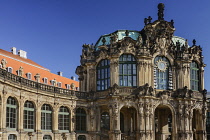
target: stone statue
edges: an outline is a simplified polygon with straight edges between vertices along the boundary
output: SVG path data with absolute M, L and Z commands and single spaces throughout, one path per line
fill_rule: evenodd
M 52 84 L 52 85 L 56 87 L 57 86 L 57 82 L 55 77 Z
M 40 82 L 40 74 L 38 72 L 35 76 L 36 81 L 39 82 Z
M 158 6 L 158 20 L 164 20 L 164 7 L 165 7 L 163 3 L 159 3 Z
M 2 67 L 2 69 L 6 69 L 6 65 L 7 63 L 6 59 L 2 59 L 1 63 Z
M 22 65 L 19 69 L 19 71 L 18 75 L 22 77 L 24 73 L 24 72 Z
M 73 83 L 70 85 L 72 90 L 75 90 L 75 84 Z

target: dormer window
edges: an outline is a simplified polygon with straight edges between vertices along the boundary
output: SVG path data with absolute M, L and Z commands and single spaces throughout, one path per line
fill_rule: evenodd
M 12 73 L 13 69 L 12 67 L 8 67 L 7 70 L 8 72 Z
M 48 80 L 45 76 L 43 79 L 43 83 L 46 84 L 48 83 Z
M 62 83 L 60 82 L 58 82 L 57 85 L 60 89 L 62 87 Z
M 51 86 L 56 86 L 56 81 L 54 80 L 49 81 L 51 82 Z
M 76 87 L 76 91 L 79 91 L 79 87 Z
M 27 73 L 27 79 L 31 80 L 32 74 L 31 73 Z
M 70 85 L 68 84 L 66 84 L 66 89 L 70 89 Z

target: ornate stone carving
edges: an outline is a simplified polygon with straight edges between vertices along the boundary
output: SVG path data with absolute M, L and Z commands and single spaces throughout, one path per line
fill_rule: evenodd
M 21 65 L 18 71 L 18 75 L 22 77 L 24 73 L 24 70 L 22 66 Z
M 163 3 L 159 3 L 158 6 L 158 20 L 164 20 L 164 7 L 165 7 Z
M 1 61 L 2 68 L 5 69 L 6 69 L 6 67 L 7 61 L 4 57 Z
M 119 87 L 116 83 L 112 86 L 114 87 L 109 88 L 109 94 L 110 96 L 117 95 L 119 94 L 119 90 L 118 87 Z
M 138 87 L 136 91 L 135 91 L 137 95 L 151 96 L 154 95 L 153 92 L 154 90 L 151 85 L 150 87 L 148 83 L 147 83 L 143 86 Z

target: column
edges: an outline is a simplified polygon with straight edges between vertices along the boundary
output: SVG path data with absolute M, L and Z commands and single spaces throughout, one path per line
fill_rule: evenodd
M 118 75 L 119 71 L 119 62 L 118 58 L 112 58 L 110 61 L 110 84 L 111 88 L 115 83 L 118 85 L 119 85 L 119 79 L 118 77 L 119 73 Z
M 146 98 L 145 105 L 144 117 L 145 119 L 145 140 L 150 140 L 150 105 L 148 100 Z
M 25 134 L 23 133 L 24 131 L 23 125 L 24 115 L 23 116 L 24 112 L 24 100 L 22 99 L 20 99 L 18 111 L 20 111 L 16 113 L 18 113 L 18 117 L 17 121 L 19 122 L 17 122 L 18 128 L 19 133 L 20 131 L 20 139 L 24 139 L 25 138 Z M 22 96 L 21 98 L 23 98 Z
M 1 118 L 2 124 L 1 122 L 1 127 L 2 137 L 1 135 L 2 139 L 2 140 L 7 139 L 8 139 L 7 133 L 2 133 L 6 131 L 6 112 L 7 98 L 5 94 L 4 95 L 4 91 L 1 92 L 3 92 L 1 109 L 2 109 L 1 114 Z
M 143 102 L 139 102 L 138 104 L 138 108 L 137 121 L 137 125 L 138 123 L 137 128 L 137 139 L 139 140 L 143 140 L 145 135 L 145 127 L 144 112 L 144 106 Z
M 55 140 L 59 140 L 60 134 L 59 135 L 58 124 L 58 111 L 59 109 L 57 105 L 54 105 L 53 109 L 52 118 L 53 122 L 52 123 L 52 130 L 54 134 Z
M 70 121 L 70 125 L 71 135 L 70 133 L 71 137 L 70 135 L 71 139 L 72 140 L 76 140 L 76 132 L 75 134 L 76 128 L 76 124 L 75 126 L 76 120 L 76 115 L 75 117 L 76 113 L 75 115 L 76 110 L 74 105 L 74 108 L 71 108 Z
M 35 128 L 37 135 L 37 140 L 43 139 L 41 128 L 41 104 L 37 104 L 36 113 L 35 111 L 36 115 L 36 126 L 35 124 L 36 128 L 36 130 Z
M 117 103 L 113 103 L 111 108 L 110 109 L 110 125 L 111 123 L 110 130 L 109 139 L 114 140 L 121 140 L 121 136 L 120 125 L 120 112 L 119 107 Z

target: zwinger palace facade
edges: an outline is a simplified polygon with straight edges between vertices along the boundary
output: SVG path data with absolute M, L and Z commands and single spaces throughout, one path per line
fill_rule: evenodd
M 0 140 L 206 140 L 207 99 L 206 96 L 207 92 L 204 88 L 204 65 L 201 47 L 197 45 L 195 40 L 193 40 L 193 45 L 189 47 L 187 39 L 182 38 L 174 35 L 174 21 L 164 21 L 164 4 L 160 3 L 158 6 L 158 19 L 153 22 L 150 16 L 144 19 L 145 26 L 141 31 L 127 30 L 118 30 L 110 34 L 101 36 L 95 45 L 90 45 L 84 44 L 83 46 L 80 64 L 76 69 L 76 73 L 79 77 L 79 82 L 63 77 L 61 73 L 57 75 L 51 73 L 43 67 L 25 58 L 25 52 L 21 51 L 17 54 L 13 47 L 12 52 L 0 51 L 1 66 L 0 75 Z

